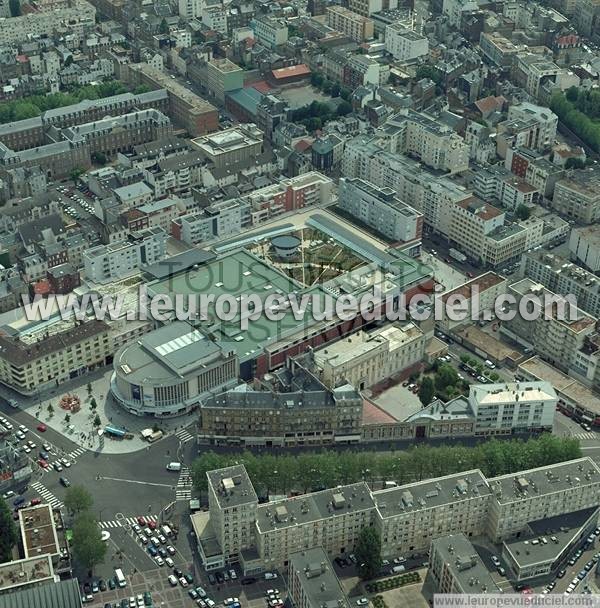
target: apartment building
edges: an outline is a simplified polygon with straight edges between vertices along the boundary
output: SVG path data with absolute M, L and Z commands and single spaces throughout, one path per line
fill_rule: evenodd
M 571 171 L 562 179 L 556 183 L 554 195 L 551 204 L 553 209 L 573 219 L 586 224 L 591 224 L 600 221 L 600 171 L 591 168 L 586 170 Z
M 338 193 L 339 207 L 359 221 L 369 226 L 389 239 L 396 242 L 405 243 L 413 241 L 420 241 L 422 235 L 423 215 L 398 198 L 394 190 L 390 188 L 382 188 L 358 178 L 340 178 Z
M 298 364 L 294 370 L 271 379 L 256 381 L 253 387 L 245 386 L 213 396 L 202 403 L 198 425 L 198 441 L 203 444 L 218 445 L 229 445 L 233 442 L 241 446 L 282 447 L 352 443 L 358 443 L 361 437 L 362 409 L 362 397 L 350 384 L 331 389 Z
M 403 325 L 399 324 L 391 325 L 368 332 L 360 330 L 344 339 L 312 352 L 312 358 L 316 372 L 325 385 L 331 388 L 348 384 L 362 390 L 371 386 L 385 378 L 395 375 L 416 365 L 423 359 L 425 349 L 426 337 L 419 327 L 410 322 Z
M 365 86 L 372 85 L 376 87 L 385 85 L 389 81 L 390 66 L 368 55 L 355 54 L 350 56 L 339 65 L 341 69 L 341 78 L 336 75 L 335 80 L 341 80 L 345 86 L 355 89 L 360 86 Z
M 243 216 L 243 207 L 238 200 L 216 202 L 200 211 L 183 215 L 173 221 L 171 231 L 175 238 L 191 245 L 196 245 L 214 240 L 216 238 L 223 238 L 237 234 L 242 230 Z
M 253 123 L 245 123 L 219 132 L 211 135 L 207 135 L 193 139 L 191 142 L 204 158 L 212 163 L 216 168 L 221 168 L 242 162 L 249 162 L 263 152 L 263 135 L 259 128 Z
M 225 35 L 227 35 L 228 31 L 227 12 L 223 10 L 223 6 L 220 4 L 205 7 L 202 12 L 202 22 L 210 29 Z
M 515 105 L 510 105 L 508 113 L 508 120 L 520 120 L 524 122 L 534 121 L 537 125 L 537 129 L 532 134 L 525 147 L 537 150 L 543 151 L 553 145 L 556 135 L 558 123 L 558 118 L 549 108 L 525 102 Z
M 585 37 L 597 39 L 600 32 L 600 0 L 578 0 L 577 2 L 575 14 L 575 21 L 577 25 L 578 32 Z
M 499 209 L 475 197 L 459 201 L 450 207 L 450 222 L 448 236 L 469 258 L 486 262 L 486 246 L 489 235 L 505 224 L 505 213 Z
M 385 128 L 381 130 L 380 140 L 386 145 L 391 152 L 409 154 L 413 155 L 430 168 L 451 173 L 459 173 L 467 170 L 469 165 L 469 146 L 460 136 L 447 126 L 424 114 L 411 110 L 406 110 L 396 115 L 385 123 Z
M 425 223 L 436 232 L 448 234 L 450 222 L 449 211 L 453 203 L 472 198 L 472 194 L 463 187 L 449 179 L 429 171 L 416 161 L 396 153 L 403 151 L 395 146 L 390 146 L 390 142 L 381 142 L 373 138 L 360 135 L 346 142 L 342 159 L 342 174 L 347 177 L 356 177 L 372 183 L 380 187 L 388 187 L 396 191 L 398 198 L 410 202 L 412 206 L 423 214 Z
M 504 36 L 497 32 L 482 32 L 480 36 L 479 45 L 485 57 L 498 66 L 507 68 L 511 66 L 517 53 L 520 49 Z
M 513 308 L 520 310 L 532 310 L 526 303 L 529 299 L 538 299 L 541 304 L 540 313 L 529 320 L 521 313 L 515 314 L 512 319 L 503 322 L 501 332 L 521 344 L 531 349 L 543 358 L 560 369 L 567 370 L 573 365 L 576 354 L 583 346 L 587 337 L 595 331 L 596 318 L 588 315 L 575 307 L 571 307 L 565 302 L 564 297 L 553 293 L 528 278 L 509 285 L 507 293 L 514 297 L 516 304 Z
M 330 556 L 354 552 L 361 529 L 373 523 L 375 502 L 367 484 L 363 482 L 304 495 L 275 502 L 259 505 L 256 514 L 256 547 L 260 559 L 266 568 L 281 568 L 289 565 L 289 555 L 316 547 L 320 547 Z
M 432 578 L 436 587 L 436 592 L 442 594 L 501 593 L 499 589 L 475 548 L 463 533 L 459 533 L 434 539 L 431 543 L 429 554 L 429 574 Z
M 203 60 L 188 66 L 188 75 L 190 79 L 200 85 L 210 95 L 218 100 L 219 102 L 224 103 L 225 97 L 225 93 L 243 88 L 244 84 L 244 70 L 236 64 L 226 58 L 214 58 L 207 61 Z M 211 7 L 217 9 L 224 16 L 222 7 Z
M 129 82 L 136 85 L 143 84 L 153 88 L 166 90 L 169 101 L 169 115 L 176 124 L 186 129 L 191 136 L 195 137 L 218 130 L 218 111 L 214 106 L 182 85 L 175 79 L 170 78 L 168 74 L 145 63 L 123 65 L 122 76 Z
M 588 457 L 575 460 L 488 479 L 489 487 L 493 497 L 489 504 L 489 512 L 487 524 L 487 535 L 495 542 L 517 538 L 529 523 L 593 507 L 597 508 L 600 489 L 600 471 L 595 463 Z
M 95 26 L 96 8 L 90 3 L 84 0 L 75 0 L 66 5 L 59 7 L 38 7 L 42 9 L 18 16 L 0 20 L 0 38 L 4 44 L 13 44 L 26 41 L 32 38 L 52 38 L 59 31 L 76 32 L 86 27 L 91 31 Z
M 144 179 L 152 187 L 154 198 L 161 198 L 170 193 L 189 194 L 192 188 L 203 184 L 202 169 L 207 162 L 200 152 L 191 152 L 183 155 L 173 155 L 153 163 L 144 170 Z
M 162 229 L 166 234 L 170 233 L 172 223 L 180 214 L 186 208 L 179 198 L 169 197 L 159 200 L 152 201 L 137 206 L 121 215 L 122 221 L 127 223 L 129 231 L 137 231 L 146 228 L 152 228 L 156 227 Z
M 547 382 L 521 382 L 521 383 L 471 385 L 469 392 L 469 403 L 476 417 L 477 434 L 484 435 L 505 434 L 514 432 L 552 430 L 555 411 L 558 400 L 557 394 L 551 384 Z
M 296 553 L 290 556 L 288 572 L 288 589 L 291 600 L 296 608 L 313 608 L 319 606 L 329 606 L 337 608 L 350 608 L 350 603 L 331 564 L 327 555 L 322 548 L 315 547 L 311 549 Z
M 600 317 L 600 282 L 595 274 L 584 269 L 566 259 L 554 254 L 550 254 L 544 251 L 531 251 L 524 254 L 521 261 L 520 275 L 543 285 L 550 291 L 560 294 L 573 294 L 577 300 L 577 307 L 596 318 Z
M 460 28 L 463 13 L 475 11 L 479 10 L 479 3 L 475 0 L 443 0 L 442 5 L 442 13 L 447 16 L 449 24 L 458 29 Z
M 243 464 L 229 467 L 208 472 L 208 495 L 210 523 L 220 550 L 224 559 L 224 563 L 229 564 L 238 562 L 243 551 L 255 547 L 255 523 L 258 517 L 258 498 Z
M 486 528 L 490 497 L 490 490 L 486 479 L 478 469 L 379 491 L 373 493 L 376 509 L 375 524 L 381 534 L 382 556 L 387 557 L 416 553 L 428 550 L 432 540 L 439 537 L 462 532 L 468 537 L 483 535 Z
M 469 324 L 474 320 L 480 318 L 487 312 L 494 312 L 495 303 L 498 297 L 506 292 L 507 280 L 503 277 L 493 272 L 486 272 L 451 290 L 447 290 L 442 294 L 436 294 L 436 298 L 441 300 L 444 304 L 441 308 L 442 316 L 436 320 L 436 325 L 445 332 L 449 332 L 464 324 Z M 457 299 L 461 300 L 460 308 L 466 310 L 465 320 L 452 319 L 448 316 L 446 307 L 450 308 Z
M 203 11 L 206 5 L 206 0 L 178 0 L 178 9 L 179 15 L 183 18 L 187 20 L 198 19 L 202 18 Z
M 167 234 L 162 228 L 154 227 L 132 233 L 126 241 L 93 247 L 84 253 L 83 259 L 84 263 L 84 271 L 86 278 L 94 283 L 104 284 L 116 281 L 139 272 L 140 268 L 161 261 L 166 256 L 166 246 Z
M 427 55 L 429 51 L 429 46 L 427 37 L 412 30 L 407 28 L 400 22 L 388 25 L 385 29 L 385 45 L 386 51 L 392 55 L 395 60 L 405 62 L 412 61 L 420 57 Z
M 570 256 L 572 260 L 580 263 L 592 272 L 597 273 L 600 269 L 600 231 L 596 225 L 583 228 L 573 228 L 570 235 L 569 246 Z
M 398 0 L 349 0 L 349 9 L 357 13 L 368 17 L 374 13 L 378 13 L 382 11 L 397 9 L 399 4 Z
M 346 8 L 339 6 L 328 6 L 326 10 L 328 25 L 339 32 L 343 33 L 352 40 L 359 43 L 372 39 L 374 35 L 374 24 L 372 19 L 356 13 Z
M 286 43 L 288 39 L 288 29 L 287 24 L 284 20 L 264 15 L 252 19 L 250 25 L 257 39 L 268 48 L 273 49 Z

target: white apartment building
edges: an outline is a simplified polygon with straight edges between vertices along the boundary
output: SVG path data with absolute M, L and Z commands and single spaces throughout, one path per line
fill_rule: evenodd
M 426 336 L 414 323 L 410 322 L 403 325 L 390 325 L 367 333 L 361 330 L 312 353 L 313 361 L 319 377 L 326 386 L 333 388 L 349 384 L 361 391 L 383 379 L 410 368 L 421 361 L 425 352 Z
M 385 10 L 390 10 L 398 8 L 398 0 L 349 0 L 348 7 L 353 11 L 361 15 L 368 16 L 373 15 L 371 14 Z
M 215 5 L 207 6 L 202 10 L 202 21 L 208 28 L 226 35 L 228 32 L 227 17 L 227 13 L 222 4 Z
M 489 504 L 489 512 L 487 524 L 487 534 L 493 542 L 515 538 L 522 532 L 528 523 L 592 507 L 598 507 L 598 498 L 600 494 L 600 471 L 595 463 L 588 457 L 489 479 L 488 483 L 493 497 Z
M 463 187 L 443 176 L 436 175 L 414 160 L 399 154 L 402 150 L 395 145 L 393 140 L 380 140 L 366 136 L 358 136 L 346 143 L 342 159 L 342 174 L 347 177 L 357 177 L 381 187 L 388 187 L 396 191 L 398 198 L 405 201 L 409 201 L 412 206 L 423 214 L 425 222 L 436 232 L 448 234 L 450 223 L 450 208 L 453 203 L 472 198 L 472 194 Z
M 338 193 L 339 207 L 358 220 L 369 226 L 393 241 L 402 243 L 420 240 L 422 232 L 423 215 L 398 198 L 394 190 L 390 188 L 382 188 L 358 178 L 340 178 Z
M 167 234 L 163 229 L 156 227 L 142 230 L 131 234 L 128 240 L 110 244 L 94 247 L 85 252 L 83 257 L 85 278 L 94 283 L 103 284 L 119 280 L 138 272 L 141 266 L 151 265 L 164 259 L 166 252 L 166 244 Z
M 199 151 L 202 156 L 213 163 L 215 167 L 220 168 L 245 161 L 251 162 L 252 159 L 262 153 L 263 139 L 263 132 L 254 123 L 246 123 L 212 134 L 199 137 L 191 140 L 192 145 Z
M 600 171 L 593 169 L 569 171 L 565 178 L 556 183 L 554 194 L 551 204 L 553 209 L 573 219 L 586 224 L 592 224 L 600 221 Z
M 242 551 L 255 545 L 255 522 L 257 518 L 258 499 L 244 466 L 240 465 L 233 466 L 208 472 L 208 496 L 210 520 L 211 527 L 226 564 L 238 562 Z
M 175 221 L 172 227 L 172 233 L 177 239 L 189 244 L 194 245 L 237 234 L 242 230 L 243 204 L 237 199 L 215 203 L 200 211 L 181 216 Z
M 178 0 L 178 9 L 179 15 L 183 18 L 187 20 L 198 19 L 202 19 L 203 10 L 206 5 L 206 0 Z
M 442 13 L 448 17 L 449 26 L 450 25 L 457 29 L 460 27 L 463 12 L 479 11 L 479 3 L 475 0 L 443 0 L 442 9 Z
M 359 43 L 372 39 L 374 35 L 374 23 L 372 19 L 356 13 L 341 6 L 328 6 L 326 10 L 328 25 L 332 28 L 343 33 L 351 39 Z
M 288 39 L 288 28 L 285 20 L 267 16 L 260 16 L 255 18 L 249 23 L 256 37 L 267 47 L 273 49 L 286 43 Z
M 552 430 L 555 411 L 558 400 L 557 394 L 551 384 L 547 382 L 522 382 L 518 383 L 487 384 L 471 385 L 468 398 L 470 406 L 476 417 L 477 434 L 483 435 L 504 434 L 535 429 L 540 430 Z
M 573 228 L 570 235 L 569 244 L 570 255 L 572 260 L 579 262 L 592 272 L 597 273 L 600 269 L 600 230 L 596 225 L 583 228 Z
M 394 23 L 387 26 L 385 32 L 385 48 L 393 57 L 396 61 L 411 61 L 428 54 L 429 50 L 428 40 L 425 36 L 414 31 L 406 28 L 400 23 Z
M 528 143 L 527 147 L 541 151 L 553 145 L 555 140 L 558 123 L 558 117 L 549 108 L 529 103 L 530 102 L 523 102 L 517 105 L 510 105 L 508 112 L 508 120 L 519 120 L 528 123 L 533 120 L 538 124 L 538 128 L 533 137 Z

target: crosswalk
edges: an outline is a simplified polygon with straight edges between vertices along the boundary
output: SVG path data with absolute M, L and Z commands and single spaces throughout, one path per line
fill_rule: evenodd
M 176 500 L 190 500 L 191 498 L 192 480 L 190 471 L 188 467 L 182 467 L 176 488 Z
M 592 432 L 582 432 L 578 433 L 573 433 L 571 436 L 574 438 L 581 439 L 594 440 L 599 438 L 600 436 L 599 434 Z
M 67 458 L 71 460 L 72 461 L 76 461 L 77 458 L 81 455 L 86 452 L 86 448 L 80 447 L 72 451 L 67 454 Z
M 188 431 L 185 428 L 180 430 L 175 433 L 176 437 L 177 436 L 181 443 L 185 443 L 190 441 L 194 439 L 193 435 Z
M 32 489 L 33 489 L 39 494 L 43 501 L 49 504 L 54 508 L 62 508 L 64 505 L 62 501 L 55 497 L 55 495 L 42 484 L 36 481 L 31 484 Z
M 104 521 L 98 522 L 100 528 L 105 529 L 123 527 L 128 525 L 131 526 L 137 524 L 137 519 L 134 517 L 125 517 L 120 519 L 114 520 Z M 144 515 L 145 521 L 152 521 L 158 524 L 159 520 L 158 516 L 150 515 Z

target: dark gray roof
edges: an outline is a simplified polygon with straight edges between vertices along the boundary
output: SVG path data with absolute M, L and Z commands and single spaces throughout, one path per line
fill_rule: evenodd
M 58 214 L 53 214 L 25 223 L 19 229 L 20 235 L 25 245 L 27 245 L 33 242 L 40 242 L 42 238 L 42 232 L 46 229 L 51 229 L 54 234 L 58 236 L 65 232 L 64 225 L 61 218 Z
M 176 255 L 170 257 L 154 264 L 142 268 L 143 273 L 154 279 L 162 279 L 182 271 L 187 270 L 198 264 L 203 264 L 215 259 L 216 255 L 211 252 L 194 248 Z
M 0 595 L 0 608 L 81 608 L 82 603 L 77 579 L 70 579 L 56 583 L 51 583 L 40 585 L 20 591 Z

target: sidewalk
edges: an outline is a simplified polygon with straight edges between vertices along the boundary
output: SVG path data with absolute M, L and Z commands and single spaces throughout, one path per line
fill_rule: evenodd
M 112 366 L 82 376 L 40 395 L 39 402 L 37 397 L 16 399 L 21 409 L 80 446 L 92 451 L 110 454 L 132 453 L 146 448 L 150 445 L 140 437 L 140 431 L 145 428 L 151 428 L 157 423 L 167 436 L 194 423 L 198 415 L 194 413 L 167 420 L 133 416 L 125 411 L 114 401 L 109 391 Z M 134 435 L 133 439 L 115 439 L 99 437 L 97 433 L 98 428 L 102 429 L 108 425 L 126 430 Z M 72 413 L 60 408 L 61 397 L 67 394 L 79 396 L 81 407 L 80 412 Z M 100 420 L 100 427 L 93 426 L 97 415 Z M 92 407 L 93 403 L 92 398 L 96 403 L 96 408 Z M 49 405 L 53 411 L 48 410 Z

